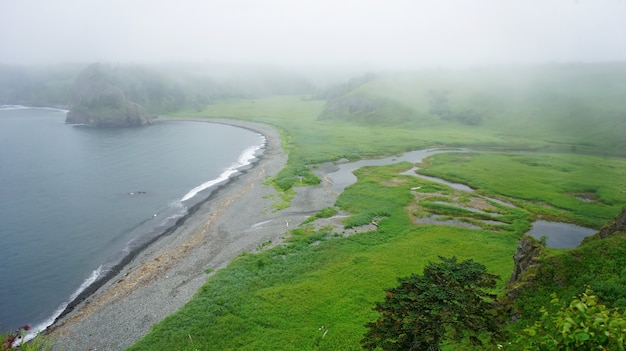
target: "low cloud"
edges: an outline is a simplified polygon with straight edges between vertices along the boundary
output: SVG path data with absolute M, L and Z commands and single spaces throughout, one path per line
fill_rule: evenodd
M 29 64 L 100 61 L 145 63 L 175 61 L 205 61 L 266 64 L 285 66 L 330 66 L 355 64 L 381 68 L 483 65 L 493 63 L 589 62 L 626 60 L 626 42 L 622 39 L 626 30 L 626 0 L 560 0 L 537 2 L 505 0 L 383 1 L 375 0 L 355 1 L 219 0 L 207 2 L 197 0 L 161 1 L 75 1 L 67 0 L 45 1 L 26 0 L 22 1 L 5 1 L 0 4 L 0 44 L 2 48 L 0 63 L 15 64 Z

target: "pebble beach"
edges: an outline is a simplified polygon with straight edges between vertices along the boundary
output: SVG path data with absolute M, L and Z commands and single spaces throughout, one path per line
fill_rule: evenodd
M 52 325 L 45 333 L 53 342 L 53 350 L 73 351 L 78 350 L 122 350 L 131 345 L 148 333 L 153 325 L 182 307 L 209 278 L 211 273 L 224 267 L 234 258 L 245 252 L 253 252 L 265 243 L 271 242 L 270 247 L 279 244 L 291 229 L 319 210 L 333 205 L 337 196 L 329 182 L 323 180 L 319 185 L 294 189 L 297 193 L 288 208 L 278 211 L 272 209 L 276 192 L 273 186 L 264 184 L 268 177 L 274 177 L 284 166 L 288 157 L 283 152 L 278 132 L 269 126 L 244 121 L 207 119 L 198 122 L 222 123 L 249 129 L 263 134 L 267 139 L 263 153 L 255 164 L 212 193 L 209 199 L 201 204 L 195 212 L 173 231 L 145 248 L 116 274 Z M 318 171 L 324 180 L 323 168 Z

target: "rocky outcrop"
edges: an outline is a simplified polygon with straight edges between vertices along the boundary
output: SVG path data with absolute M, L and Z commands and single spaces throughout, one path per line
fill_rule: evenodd
M 615 219 L 603 226 L 599 232 L 600 239 L 605 239 L 614 235 L 620 233 L 626 234 L 626 207 L 624 207 Z
M 80 74 L 75 83 L 73 89 L 70 108 L 66 118 L 66 123 L 86 125 L 96 127 L 122 127 L 139 126 L 150 124 L 152 118 L 141 105 L 127 99 L 122 89 L 114 84 L 114 77 L 109 68 L 100 64 L 94 64 L 89 66 Z
M 540 269 L 540 265 L 539 260 L 545 247 L 540 242 L 529 236 L 523 236 L 519 241 L 517 249 L 513 257 L 514 263 L 514 267 L 512 275 L 506 284 L 505 293 L 498 301 L 499 308 L 507 315 L 511 316 L 512 320 L 517 320 L 520 316 L 520 311 L 515 308 L 515 300 L 519 299 L 520 293 L 535 281 L 537 271 Z
M 528 236 L 524 236 L 520 240 L 516 251 L 513 257 L 514 263 L 514 271 L 507 285 L 511 286 L 515 283 L 520 281 L 523 274 L 530 268 L 537 265 L 537 260 L 541 255 L 544 246 L 536 240 Z M 626 235 L 626 207 L 624 207 L 616 217 L 601 228 L 599 232 L 592 236 L 586 237 L 581 244 L 582 245 L 594 240 L 605 239 L 619 234 Z
M 528 271 L 528 269 L 537 265 L 537 259 L 540 257 L 544 247 L 540 242 L 529 236 L 523 236 L 520 240 L 516 251 L 513 257 L 514 263 L 514 269 L 511 277 L 507 285 L 512 286 L 515 282 L 519 281 L 523 274 Z

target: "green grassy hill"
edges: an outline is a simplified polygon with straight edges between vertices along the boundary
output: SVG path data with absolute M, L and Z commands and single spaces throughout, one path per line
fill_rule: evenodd
M 339 208 L 352 214 L 346 221 L 346 225 L 360 225 L 376 218 L 380 226 L 375 231 L 344 237 L 324 228 L 317 230 L 307 224 L 294 230 L 285 244 L 261 253 L 243 255 L 215 274 L 188 305 L 156 326 L 146 338 L 130 350 L 191 350 L 230 349 L 253 350 L 360 350 L 359 341 L 365 331 L 364 324 L 377 318 L 371 308 L 385 296 L 382 289 L 393 286 L 396 278 L 421 271 L 428 262 L 437 260 L 438 256 L 456 256 L 460 259 L 473 259 L 486 265 L 489 271 L 502 277 L 496 293 L 504 294 L 504 284 L 511 274 L 517 241 L 538 214 L 532 203 L 520 201 L 517 209 L 490 204 L 499 220 L 511 224 L 506 227 L 472 229 L 453 226 L 419 224 L 424 215 L 416 207 L 426 194 L 436 195 L 438 203 L 449 201 L 452 207 L 476 202 L 483 196 L 462 194 L 447 187 L 401 173 L 413 166 L 407 162 L 384 167 L 366 167 L 357 172 L 358 182 L 344 191 L 336 203 Z M 612 292 L 613 299 L 605 302 L 621 301 L 626 297 L 621 290 L 616 290 L 623 280 L 624 236 L 600 242 L 595 241 L 577 250 L 550 250 L 544 259 L 544 272 L 535 285 L 529 286 L 519 296 L 511 310 L 523 317 L 515 325 L 509 317 L 504 317 L 513 334 L 533 321 L 540 307 L 550 302 L 550 294 L 555 292 L 567 299 L 584 289 L 587 283 L 602 293 Z M 537 170 L 537 176 L 550 177 L 551 170 L 547 167 Z M 548 200 L 559 195 L 557 191 L 546 191 L 541 198 Z M 555 276 L 561 277 L 563 284 L 554 284 Z M 449 345 L 450 350 L 465 346 Z M 515 202 L 515 197 L 500 197 Z M 487 187 L 483 193 L 494 195 Z M 430 208 L 433 214 L 441 208 Z M 594 215 L 587 215 L 590 222 Z M 519 349 L 512 345 L 508 349 Z
M 320 118 L 346 120 L 375 125 L 395 123 L 408 127 L 420 128 L 453 123 L 465 128 L 480 128 L 506 139 L 529 138 L 588 152 L 624 155 L 626 151 L 626 139 L 617 131 L 626 130 L 626 102 L 623 93 L 626 89 L 626 64 L 605 64 L 601 65 L 579 65 L 563 66 L 551 65 L 529 68 L 496 68 L 461 71 L 424 72 L 411 74 L 382 76 L 359 86 L 347 94 L 328 102 Z
M 418 148 L 466 146 L 483 152 L 435 155 L 419 167 L 421 172 L 468 185 L 477 190 L 470 195 L 402 173 L 414 166 L 406 163 L 381 167 L 368 167 L 357 171 L 358 182 L 344 190 L 335 207 L 351 214 L 344 224 L 352 227 L 376 219 L 380 227 L 374 231 L 343 237 L 326 228 L 316 229 L 306 223 L 291 232 L 286 244 L 255 254 L 246 254 L 215 273 L 187 306 L 161 323 L 130 350 L 207 350 L 211 349 L 276 350 L 359 350 L 366 323 L 375 319 L 374 302 L 384 299 L 383 289 L 393 286 L 397 277 L 421 272 L 426 264 L 441 255 L 475 260 L 503 278 L 495 292 L 505 298 L 505 282 L 513 272 L 513 256 L 519 239 L 535 219 L 565 221 L 599 229 L 626 205 L 626 140 L 623 136 L 626 106 L 626 64 L 487 69 L 452 72 L 428 72 L 370 77 L 326 95 L 327 101 L 301 96 L 222 100 L 197 111 L 177 113 L 176 117 L 215 117 L 238 118 L 269 124 L 280 130 L 289 159 L 287 167 L 272 181 L 282 190 L 317 182 L 310 170 L 318 162 L 392 155 Z M 609 305 L 623 306 L 624 261 L 624 236 L 618 236 L 567 250 L 545 249 L 543 271 L 528 276 L 537 280 L 520 293 L 503 321 L 511 333 L 508 349 L 516 351 L 515 334 L 533 321 L 539 308 L 549 303 L 551 293 L 557 293 L 565 302 L 590 284 Z M 430 224 L 424 219 L 435 218 L 461 221 L 466 227 Z M 493 197 L 516 205 L 515 210 L 488 200 Z M 447 345 L 450 350 L 473 349 L 457 345 Z M 477 205 L 483 212 L 467 209 Z M 501 224 L 483 224 L 495 219 Z M 519 318 L 515 325 L 512 312 Z

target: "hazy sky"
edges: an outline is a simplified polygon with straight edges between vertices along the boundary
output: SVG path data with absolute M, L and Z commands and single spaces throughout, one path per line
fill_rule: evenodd
M 390 0 L 316 0 L 312 1 L 278 0 L 0 0 L 0 63 L 16 64 L 107 61 L 111 62 L 218 61 L 285 65 L 341 65 L 358 64 L 388 68 L 401 67 L 468 65 L 494 63 L 521 63 L 626 60 L 626 0 L 416 0 L 412 1 Z

